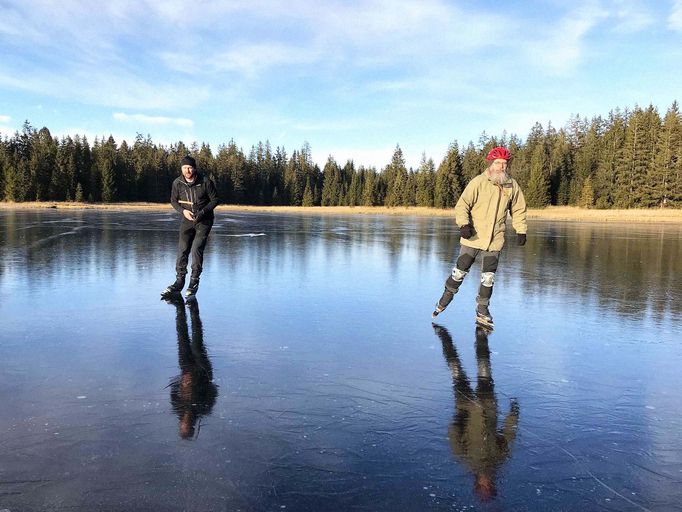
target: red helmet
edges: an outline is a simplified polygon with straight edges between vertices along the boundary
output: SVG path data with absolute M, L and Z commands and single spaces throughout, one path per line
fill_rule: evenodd
M 511 153 L 506 148 L 502 147 L 495 147 L 487 155 L 486 159 L 490 161 L 497 159 L 502 159 L 509 160 L 511 157 Z

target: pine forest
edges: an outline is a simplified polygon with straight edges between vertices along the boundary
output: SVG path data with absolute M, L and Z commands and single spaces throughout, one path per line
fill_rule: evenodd
M 187 154 L 194 156 L 199 170 L 214 178 L 222 203 L 258 205 L 323 206 L 421 206 L 443 208 L 453 207 L 467 182 L 485 169 L 485 155 L 494 146 L 507 146 L 513 155 L 509 170 L 523 189 L 529 206 L 572 205 L 587 208 L 682 208 L 682 118 L 675 101 L 663 116 L 653 107 L 610 111 L 607 118 L 573 116 L 562 129 L 535 123 L 524 142 L 514 135 L 490 136 L 483 132 L 478 141 L 462 146 L 456 141 L 451 142 L 442 161 L 437 164 L 424 154 L 417 169 L 407 168 L 401 148 L 397 145 L 390 161 L 382 169 L 358 167 L 351 160 L 341 164 L 330 155 L 321 170 L 313 161 L 308 143 L 288 154 L 282 147 L 273 148 L 268 142 L 259 142 L 246 152 L 232 140 L 213 149 L 206 144 L 186 146 L 181 141 L 166 148 L 139 134 L 131 146 L 123 140 L 119 145 L 111 136 L 89 142 L 84 136 L 54 138 L 46 127 L 37 130 L 27 121 L 20 132 L 0 140 L 0 199 L 6 201 L 145 202 L 168 202 L 172 182 L 179 174 L 179 161 Z

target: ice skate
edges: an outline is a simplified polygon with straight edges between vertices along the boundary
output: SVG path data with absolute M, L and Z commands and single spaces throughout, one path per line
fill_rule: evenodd
M 167 303 L 176 306 L 184 306 L 185 302 L 180 292 L 176 292 L 164 295 L 160 298 Z
M 434 310 L 432 313 L 432 318 L 436 318 L 441 312 L 445 310 L 445 307 L 442 307 L 438 301 L 435 306 Z
M 476 324 L 482 327 L 491 330 L 495 327 L 494 326 L 493 319 L 490 313 L 487 305 L 478 304 L 476 310 Z
M 178 276 L 175 282 L 171 284 L 162 291 L 161 294 L 162 299 L 171 296 L 180 294 L 184 285 L 185 281 L 184 277 Z
M 187 301 L 192 300 L 196 298 L 196 294 L 198 290 L 199 284 L 199 278 L 191 278 L 187 289 L 185 293 L 185 298 Z

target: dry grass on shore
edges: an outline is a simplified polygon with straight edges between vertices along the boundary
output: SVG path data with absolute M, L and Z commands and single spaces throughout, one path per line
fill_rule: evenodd
M 542 209 L 529 209 L 528 219 L 559 221 L 647 223 L 682 223 L 682 209 L 650 209 L 604 210 L 587 209 L 561 206 Z M 367 207 L 363 206 L 351 207 L 311 207 L 220 205 L 217 211 L 256 212 L 289 214 L 344 215 L 377 215 L 454 217 L 454 211 L 422 207 Z M 168 204 L 152 203 L 125 203 L 89 204 L 70 202 L 34 202 L 18 203 L 0 202 L 0 209 L 43 209 L 47 208 L 66 209 L 96 209 L 130 211 L 167 211 L 171 208 Z

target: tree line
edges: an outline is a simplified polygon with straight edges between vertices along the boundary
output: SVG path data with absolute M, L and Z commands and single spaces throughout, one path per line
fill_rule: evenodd
M 453 141 L 438 166 L 424 154 L 417 169 L 407 168 L 401 148 L 397 145 L 390 162 L 383 168 L 356 166 L 351 159 L 341 166 L 330 154 L 322 170 L 313 162 L 308 142 L 288 155 L 285 149 L 261 142 L 251 147 L 248 154 L 232 140 L 219 146 L 215 154 L 207 143 L 186 146 L 183 142 L 162 146 L 139 134 L 130 146 L 125 140 L 118 145 L 113 137 L 95 139 L 92 146 L 84 136 L 54 138 L 46 127 L 37 130 L 26 120 L 21 131 L 0 140 L 0 199 L 7 201 L 148 202 L 168 202 L 172 182 L 179 174 L 179 162 L 187 153 L 195 157 L 198 168 L 214 179 L 222 202 L 236 204 L 314 206 L 421 206 L 447 208 L 454 206 L 466 183 L 486 168 L 485 155 L 494 146 L 506 146 L 512 151 L 511 173 L 523 188 L 529 206 L 574 205 L 590 208 L 682 207 L 682 118 L 676 100 L 662 118 L 655 107 L 612 110 L 606 118 L 599 116 L 590 119 L 574 116 L 560 129 L 535 123 L 524 142 L 514 135 L 489 136 L 484 132 L 476 143 L 471 140 L 465 148 Z

